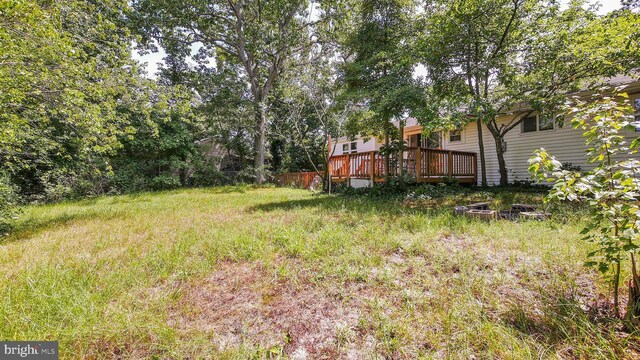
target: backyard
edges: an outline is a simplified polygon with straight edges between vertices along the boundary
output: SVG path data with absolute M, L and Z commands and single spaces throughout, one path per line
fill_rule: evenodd
M 315 195 L 303 190 L 236 186 L 109 197 L 26 208 L 12 235 L 0 241 L 1 338 L 59 340 L 61 357 L 122 358 L 353 358 L 625 358 L 638 356 L 637 337 L 623 333 L 611 317 L 609 285 L 600 274 L 583 266 L 589 245 L 580 239 L 580 212 L 568 210 L 548 222 L 484 222 L 452 216 L 451 205 L 484 199 L 499 207 L 514 202 L 541 203 L 541 193 L 513 190 L 470 192 L 414 201 L 359 196 Z

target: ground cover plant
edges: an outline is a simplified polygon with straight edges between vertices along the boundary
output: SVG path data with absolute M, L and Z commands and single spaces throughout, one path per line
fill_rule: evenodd
M 315 195 L 303 190 L 242 187 L 218 187 L 110 197 L 25 208 L 11 235 L 0 240 L 0 337 L 8 338 L 60 340 L 61 357 L 113 358 L 384 358 L 631 358 L 638 355 L 637 335 L 623 332 L 611 309 L 609 281 L 582 264 L 591 244 L 580 240 L 583 226 L 579 210 L 546 222 L 483 222 L 452 216 L 448 203 L 487 200 L 496 208 L 512 202 L 541 203 L 544 192 L 505 189 L 488 192 L 463 191 L 459 198 L 449 195 L 433 198 L 434 204 L 407 203 L 403 200 L 369 196 Z

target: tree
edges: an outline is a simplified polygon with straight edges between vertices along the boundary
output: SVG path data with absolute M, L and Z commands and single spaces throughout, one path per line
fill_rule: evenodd
M 243 71 L 242 76 L 236 80 L 243 82 L 250 90 L 253 109 L 253 139 L 254 165 L 256 172 L 256 182 L 263 182 L 265 178 L 265 166 L 268 100 L 274 86 L 289 62 L 295 59 L 298 52 L 309 44 L 311 28 L 318 20 L 312 20 L 309 12 L 310 4 L 307 0 L 268 0 L 264 1 L 244 0 L 223 1 L 219 0 L 134 0 L 133 5 L 137 10 L 137 19 L 147 40 L 156 39 L 164 46 L 185 48 L 195 44 L 202 44 L 201 58 L 215 57 L 217 65 L 239 64 Z M 316 10 L 317 16 L 322 17 L 322 11 Z
M 128 117 L 132 128 L 130 133 L 119 135 L 119 141 L 123 146 L 110 158 L 113 168 L 112 191 L 122 193 L 149 190 L 161 190 L 191 185 L 189 177 L 195 162 L 200 160 L 200 152 L 196 141 L 204 129 L 204 120 L 193 112 L 191 105 L 194 94 L 184 86 L 170 86 L 171 81 L 164 77 L 175 78 L 178 74 L 165 68 L 161 73 L 159 84 L 147 79 L 147 87 L 138 91 L 146 90 L 148 98 L 147 106 L 150 110 L 148 117 L 135 112 L 130 113 Z
M 567 110 L 574 115 L 572 122 L 574 128 L 583 130 L 589 147 L 586 153 L 595 166 L 593 170 L 584 172 L 565 170 L 560 162 L 543 149 L 538 149 L 530 161 L 530 171 L 538 180 L 550 182 L 554 184 L 545 201 L 567 201 L 580 202 L 588 205 L 591 215 L 587 219 L 587 226 L 582 232 L 587 240 L 595 244 L 595 250 L 590 253 L 587 265 L 596 266 L 601 272 L 607 272 L 613 264 L 615 273 L 614 278 L 614 307 L 616 316 L 620 316 L 618 303 L 621 262 L 630 261 L 631 279 L 629 283 L 629 296 L 625 320 L 630 328 L 640 326 L 640 276 L 636 259 L 640 244 L 640 161 L 637 156 L 640 137 L 629 143 L 625 140 L 624 129 L 635 130 L 630 124 L 634 119 L 632 108 L 628 104 L 622 104 L 613 96 L 599 96 L 591 104 L 579 99 Z M 627 98 L 626 94 L 621 94 L 621 98 Z
M 628 35 L 623 28 L 637 21 L 635 16 L 624 15 L 629 21 L 616 22 L 608 18 L 600 19 L 591 8 L 583 10 L 584 2 L 574 1 L 563 11 L 555 1 L 517 0 L 441 0 L 426 8 L 424 20 L 425 30 L 420 48 L 431 79 L 430 99 L 433 103 L 447 105 L 431 114 L 436 118 L 441 118 L 439 124 L 434 121 L 431 126 L 449 126 L 452 121 L 459 123 L 473 119 L 477 123 L 483 186 L 487 184 L 484 145 L 482 139 L 483 123 L 494 139 L 502 186 L 508 183 L 504 141 L 505 136 L 532 113 L 555 114 L 563 102 L 565 94 L 580 90 L 586 81 L 615 75 L 633 68 L 629 62 L 619 60 L 629 57 Z M 499 122 L 498 117 L 509 118 L 507 122 Z
M 351 118 L 358 123 L 351 123 L 352 132 L 359 132 L 365 136 L 376 135 L 385 135 L 385 147 L 390 147 L 390 137 L 396 128 L 391 121 L 398 120 L 401 124 L 401 118 L 414 111 L 422 98 L 422 93 L 412 76 L 414 63 L 411 54 L 411 31 L 413 22 L 412 13 L 415 9 L 415 4 L 410 0 L 362 0 L 357 11 L 360 17 L 356 20 L 355 28 L 345 43 L 346 63 L 342 70 L 341 78 L 346 87 L 345 97 L 363 111 Z M 389 152 L 385 150 L 385 175 L 389 174 Z
M 277 100 L 275 107 L 278 111 L 274 120 L 274 134 L 283 151 L 283 170 L 290 171 L 314 171 L 320 175 L 322 170 L 327 171 L 331 148 L 327 148 L 330 137 L 337 138 L 342 134 L 342 126 L 351 109 L 339 101 L 343 91 L 341 87 L 337 85 L 337 69 L 340 65 L 340 59 L 336 57 L 337 49 L 335 45 L 326 40 L 312 47 L 306 56 L 309 60 L 295 72 L 289 72 L 284 80 L 279 83 Z M 328 186 L 328 176 L 322 176 L 326 187 Z
M 230 167 L 225 170 L 240 171 L 244 174 L 251 175 L 253 157 L 251 153 L 251 147 L 253 128 L 253 120 L 252 115 L 253 109 L 250 92 L 243 83 L 237 81 L 242 72 L 241 65 L 231 66 L 218 66 L 214 69 L 202 67 L 194 73 L 195 77 L 193 87 L 199 98 L 199 104 L 196 109 L 197 113 L 205 119 L 207 125 L 206 136 L 217 146 L 221 146 L 228 158 L 234 160 Z
M 0 2 L 0 125 L 0 171 L 4 172 L 23 199 L 28 198 L 50 200 L 69 195 L 105 192 L 105 179 L 111 171 L 108 157 L 114 154 L 120 146 L 117 136 L 131 131 L 124 112 L 134 110 L 144 114 L 147 108 L 140 105 L 139 96 L 135 89 L 139 86 L 140 76 L 130 54 L 131 35 L 123 21 L 129 8 L 126 1 L 108 0 L 98 4 L 88 1 L 60 1 L 11 0 Z

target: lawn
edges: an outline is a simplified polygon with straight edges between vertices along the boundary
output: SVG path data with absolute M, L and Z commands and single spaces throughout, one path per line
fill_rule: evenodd
M 13 234 L 0 240 L 0 338 L 22 340 L 59 340 L 62 357 L 114 358 L 354 358 L 620 358 L 637 356 L 638 338 L 620 332 L 618 323 L 611 320 L 608 312 L 609 286 L 602 276 L 582 265 L 589 246 L 580 239 L 580 216 L 559 217 L 548 222 L 481 222 L 452 216 L 451 204 L 487 199 L 497 206 L 515 202 L 540 202 L 541 195 L 514 191 L 478 193 L 407 203 L 396 200 L 349 196 L 314 195 L 304 190 L 267 188 L 225 187 L 111 197 L 26 208 Z

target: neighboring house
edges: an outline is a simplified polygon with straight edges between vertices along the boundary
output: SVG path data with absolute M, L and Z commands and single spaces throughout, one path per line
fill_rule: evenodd
M 237 156 L 234 156 L 227 151 L 223 146 L 217 143 L 212 138 L 206 138 L 195 142 L 200 148 L 203 154 L 204 159 L 209 162 L 219 171 L 238 171 Z
M 585 170 L 590 169 L 593 165 L 587 163 L 585 140 L 581 131 L 571 127 L 569 118 L 562 127 L 551 119 L 534 114 L 506 134 L 504 139 L 507 149 L 504 155 L 510 182 L 526 180 L 530 180 L 528 169 L 528 160 L 536 149 L 545 148 L 561 162 L 580 167 Z M 468 123 L 464 128 L 452 131 L 443 131 L 431 134 L 428 138 L 422 133 L 422 128 L 415 119 L 411 118 L 405 120 L 404 139 L 409 147 L 416 147 L 452 151 L 456 154 L 479 153 L 477 126 L 475 122 Z M 331 147 L 335 149 L 334 155 L 349 153 L 359 153 L 379 150 L 383 142 L 374 138 L 367 141 L 359 138 L 352 142 L 342 137 Z M 498 185 L 500 180 L 494 138 L 484 125 L 483 132 L 488 184 Z M 612 85 L 628 85 L 625 89 L 636 109 L 637 131 L 627 133 L 630 139 L 640 136 L 640 81 L 624 77 L 609 80 Z M 410 174 L 415 158 L 410 149 L 403 157 Z M 479 158 L 476 158 L 477 164 L 473 164 L 474 180 L 479 182 L 482 177 Z M 446 176 L 448 165 L 444 164 L 445 169 L 436 173 L 441 179 Z M 513 116 L 504 116 L 498 119 L 499 124 L 508 122 Z M 423 157 L 420 175 L 428 172 Z M 351 183 L 355 186 L 370 185 L 359 180 Z M 460 166 L 455 162 L 451 167 L 455 179 L 455 172 Z M 367 164 L 359 164 L 360 168 L 370 169 Z M 446 155 L 443 155 L 441 162 L 447 162 Z M 354 176 L 362 180 L 367 176 Z M 422 156 L 428 155 L 428 151 L 423 151 Z M 342 176 L 333 177 L 340 181 Z M 461 174 L 465 175 L 469 170 L 465 170 Z M 467 180 L 464 176 L 459 179 Z M 436 181 L 428 179 L 424 181 Z

